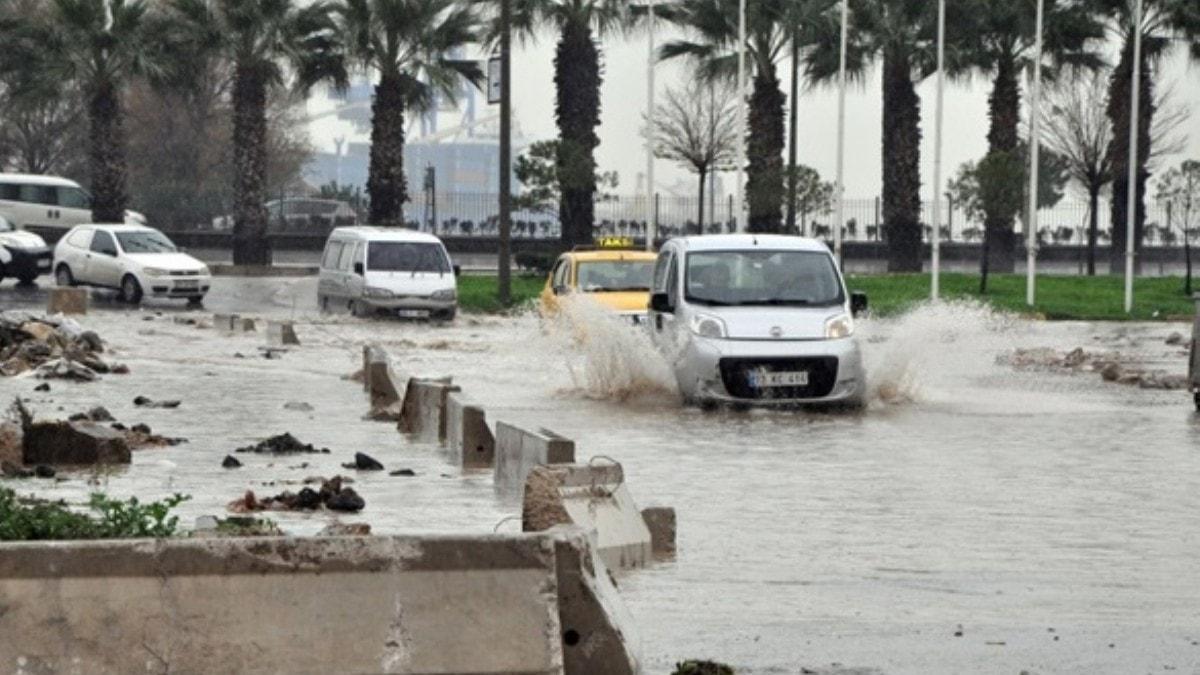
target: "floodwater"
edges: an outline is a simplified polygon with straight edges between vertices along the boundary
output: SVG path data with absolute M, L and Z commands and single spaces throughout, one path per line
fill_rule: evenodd
M 704 411 L 680 407 L 663 364 L 636 335 L 608 323 L 589 329 L 583 346 L 567 331 L 534 318 L 461 318 L 452 326 L 321 317 L 312 308 L 313 280 L 220 281 L 209 301 L 209 310 L 295 319 L 303 345 L 272 361 L 258 355 L 262 334 L 230 337 L 172 321 L 185 313 L 164 306 L 129 312 L 103 302 L 82 323 L 102 334 L 133 374 L 80 385 L 53 383 L 49 394 L 35 393 L 33 379 L 0 380 L 0 391 L 28 396 L 39 416 L 58 416 L 103 403 L 123 423 L 146 422 L 159 433 L 191 439 L 179 447 L 138 451 L 131 469 L 74 476 L 66 482 L 22 481 L 20 489 L 81 502 L 90 489 L 154 499 L 179 491 L 194 497 L 181 508 L 185 527 L 201 514 L 224 514 L 224 506 L 247 489 L 271 495 L 310 475 L 352 474 L 368 508 L 345 522 L 369 521 L 376 533 L 515 530 L 519 505 L 493 493 L 489 474 L 457 470 L 435 447 L 407 441 L 390 424 L 362 421 L 367 405 L 359 384 L 341 378 L 359 367 L 364 341 L 387 347 L 401 373 L 451 376 L 496 419 L 549 427 L 576 440 L 580 459 L 604 454 L 621 462 L 638 506 L 673 505 L 679 517 L 678 557 L 619 577 L 620 590 L 639 626 L 648 673 L 665 673 L 684 658 L 715 658 L 748 673 L 1200 673 L 1200 424 L 1186 392 L 1149 391 L 1101 382 L 1097 373 L 1018 372 L 995 358 L 1019 346 L 1118 351 L 1133 359 L 1181 373 L 1186 358 L 1163 339 L 1184 325 L 1028 322 L 968 305 L 925 307 L 901 318 L 860 323 L 873 388 L 890 394 L 856 415 L 797 411 Z M 246 467 L 224 471 L 220 459 L 236 447 L 285 430 L 334 453 L 280 458 L 239 454 Z M 415 478 L 339 469 L 357 451 L 368 452 L 391 469 L 413 468 Z M 333 516 L 271 513 L 287 532 L 318 532 Z M 176 410 L 136 410 L 132 398 L 183 399 Z M 290 400 L 310 403 L 311 414 L 283 409 Z M 23 297 L 6 288 L 0 306 Z M 36 293 L 15 304 L 41 303 Z

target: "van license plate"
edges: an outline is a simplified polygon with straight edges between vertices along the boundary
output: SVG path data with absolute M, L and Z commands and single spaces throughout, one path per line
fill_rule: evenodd
M 199 282 L 195 280 L 185 280 L 181 281 L 175 281 L 175 289 L 193 290 L 198 288 Z
M 396 316 L 403 318 L 423 318 L 427 316 L 428 312 L 427 310 L 407 309 L 401 309 L 396 311 Z
M 754 387 L 800 387 L 808 385 L 808 371 L 796 371 L 794 372 L 766 372 L 750 373 L 750 384 Z

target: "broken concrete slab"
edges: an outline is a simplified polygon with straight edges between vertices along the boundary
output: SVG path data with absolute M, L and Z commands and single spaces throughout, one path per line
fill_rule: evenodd
M 651 556 L 651 535 L 624 482 L 623 470 L 619 464 L 592 465 L 561 464 L 549 466 L 537 466 L 530 473 L 524 489 L 522 516 L 523 531 L 543 531 L 557 525 L 573 524 L 596 533 L 596 550 L 601 559 L 612 569 L 626 569 L 646 566 Z
M 493 466 L 495 451 L 495 438 L 486 420 L 486 413 L 481 406 L 472 402 L 461 392 L 452 392 L 446 397 L 445 420 L 445 435 L 446 445 L 455 462 L 464 468 L 489 468 Z
M 421 440 L 431 442 L 442 442 L 446 437 L 446 403 L 448 395 L 460 390 L 451 383 L 451 378 L 429 379 L 412 378 L 408 381 L 400 411 L 399 429 L 403 433 L 409 434 Z
M 131 460 L 130 450 L 125 435 L 117 431 L 90 421 L 76 421 L 70 422 L 56 421 L 52 422 L 35 422 L 25 431 L 23 443 L 23 458 L 25 464 L 69 465 L 128 464 Z
M 642 516 L 651 535 L 651 547 L 653 555 L 666 557 L 673 556 L 676 552 L 677 521 L 675 509 L 670 507 L 649 507 L 642 509 Z
M 82 315 L 87 313 L 89 296 L 87 290 L 82 288 L 56 287 L 49 290 L 47 305 L 47 314 Z
M 499 420 L 496 426 L 495 440 L 494 483 L 497 490 L 501 492 L 519 494 L 523 487 L 530 472 L 535 466 L 575 462 L 575 445 L 573 441 L 544 428 L 537 431 L 532 431 Z

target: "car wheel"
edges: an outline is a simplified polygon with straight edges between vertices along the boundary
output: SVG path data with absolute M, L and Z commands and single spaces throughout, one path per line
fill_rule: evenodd
M 199 295 L 195 296 L 191 296 L 187 298 L 187 307 L 193 309 L 198 309 L 203 307 L 203 295 Z
M 68 266 L 64 263 L 59 265 L 55 272 L 55 280 L 57 285 L 61 287 L 72 287 L 76 285 L 76 283 Z
M 36 274 L 32 275 L 22 275 L 18 277 L 18 281 L 20 285 L 27 286 L 32 286 L 37 276 Z
M 443 310 L 435 312 L 431 314 L 431 319 L 442 322 L 450 322 L 454 320 L 456 316 L 456 309 L 450 309 L 448 310 Z
M 141 301 L 143 294 L 140 284 L 133 275 L 126 275 L 122 280 L 120 288 L 120 297 L 122 301 L 131 304 L 136 304 Z

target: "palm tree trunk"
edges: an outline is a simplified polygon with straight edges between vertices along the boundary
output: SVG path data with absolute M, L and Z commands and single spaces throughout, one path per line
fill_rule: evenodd
M 787 196 L 786 203 L 786 229 L 789 234 L 796 234 L 796 207 L 795 203 L 798 177 L 796 173 L 797 157 L 797 133 L 799 62 L 799 44 L 797 36 L 793 35 L 791 42 L 791 74 L 788 132 Z
M 1125 264 L 1129 160 L 1129 144 L 1132 65 L 1132 35 L 1126 41 L 1117 67 L 1111 77 L 1107 114 L 1112 123 L 1113 133 L 1110 149 L 1113 175 L 1111 215 L 1110 274 L 1123 273 Z M 1138 144 L 1134 230 L 1134 256 L 1141 250 L 1146 215 L 1145 208 L 1146 183 L 1149 177 L 1147 166 L 1150 150 L 1150 130 L 1154 112 L 1152 74 L 1144 49 L 1142 53 L 1139 112 Z M 1135 271 L 1140 269 L 1140 259 L 1135 256 Z
M 1099 194 L 1102 186 L 1097 184 L 1088 185 L 1089 199 L 1089 220 L 1087 238 L 1087 276 L 1095 276 L 1096 249 L 1098 236 L 1098 223 Z
M 556 114 L 559 131 L 556 170 L 561 192 L 559 209 L 562 232 L 562 243 L 565 248 L 589 244 L 593 242 L 594 198 L 596 190 L 594 149 L 600 144 L 595 130 L 599 124 L 601 75 L 599 54 L 588 24 L 568 23 L 563 25 L 555 56 Z
M 889 51 L 884 53 L 883 64 L 883 232 L 887 246 L 888 272 L 919 272 L 922 268 L 922 247 L 920 217 L 920 101 L 911 78 L 911 66 L 907 57 Z
M 704 217 L 705 184 L 707 177 L 707 168 L 703 167 L 698 170 L 699 179 L 698 202 L 698 230 L 697 234 L 705 234 Z
M 988 98 L 990 127 L 988 133 L 989 153 L 1014 155 L 1018 146 L 1018 131 L 1020 120 L 1020 92 L 1017 80 L 1017 67 L 1013 59 L 1007 58 L 999 61 L 992 91 Z M 1015 268 L 1015 241 L 1014 220 L 1017 214 L 1013 209 L 1014 203 L 1004 200 L 989 200 L 985 205 L 985 237 L 989 258 L 987 265 L 990 272 L 1011 273 Z
M 123 223 L 128 199 L 126 189 L 127 174 L 125 156 L 125 138 L 119 93 L 114 83 L 103 81 L 96 83 L 90 93 L 89 106 L 90 142 L 89 157 L 92 196 L 92 219 L 98 223 Z
M 235 265 L 269 265 L 272 259 L 267 237 L 268 215 L 264 204 L 266 175 L 266 75 L 264 69 L 253 64 L 238 63 L 235 68 L 233 96 L 234 118 L 233 144 L 234 148 L 234 206 L 233 261 Z
M 748 164 L 747 168 L 748 228 L 750 232 L 779 233 L 782 227 L 782 207 L 784 192 L 782 152 L 784 148 L 785 101 L 773 64 L 764 68 L 761 63 L 755 73 L 749 109 L 748 122 L 749 138 L 747 144 Z
M 371 142 L 367 188 L 370 199 L 369 222 L 374 225 L 403 225 L 403 204 L 408 200 L 406 179 L 404 171 L 404 106 L 402 85 L 399 73 L 385 71 L 375 89 L 375 96 L 372 106 Z

